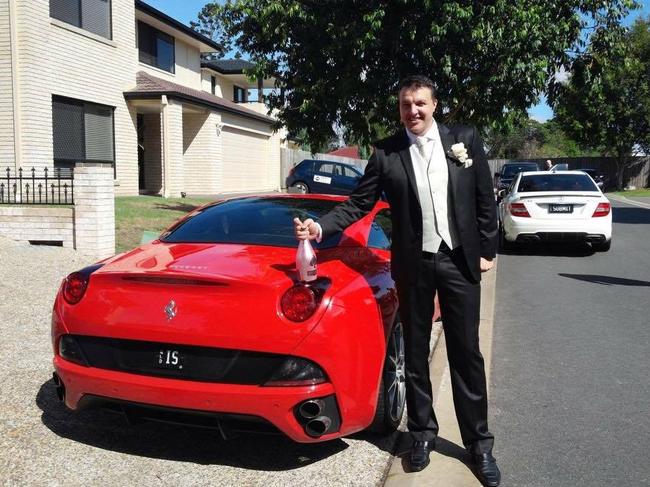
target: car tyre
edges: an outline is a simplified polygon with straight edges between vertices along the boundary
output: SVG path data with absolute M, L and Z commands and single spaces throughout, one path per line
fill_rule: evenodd
M 306 183 L 302 182 L 303 181 L 299 181 L 294 183 L 291 187 L 297 190 L 296 192 L 300 193 L 301 194 L 305 194 L 309 193 L 309 188 Z
M 610 250 L 612 241 L 613 240 L 609 239 L 602 243 L 596 243 L 592 244 L 592 247 L 594 251 L 602 252 L 606 252 Z
M 509 241 L 505 238 L 505 231 L 503 227 L 503 225 L 501 225 L 499 231 L 499 249 L 504 252 L 508 252 L 512 251 L 514 247 L 514 243 Z
M 379 391 L 375 416 L 369 428 L 371 432 L 386 435 L 395 431 L 400 424 L 405 410 L 406 400 L 405 349 L 404 345 L 403 326 L 399 317 L 392 329 L 387 346 L 385 359 Z

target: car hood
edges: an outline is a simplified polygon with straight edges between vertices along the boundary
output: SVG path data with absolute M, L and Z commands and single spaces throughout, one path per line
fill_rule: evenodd
M 217 347 L 289 353 L 311 332 L 326 311 L 334 295 L 361 273 L 369 272 L 373 265 L 368 249 L 361 247 L 318 251 L 319 277 L 327 279 L 330 284 L 316 313 L 303 323 L 293 323 L 283 316 L 280 305 L 281 296 L 298 281 L 295 263 L 296 249 L 254 245 L 224 244 L 169 244 L 155 241 L 109 261 L 92 275 L 84 298 L 75 306 L 60 304 L 60 311 L 69 332 L 73 333 Z

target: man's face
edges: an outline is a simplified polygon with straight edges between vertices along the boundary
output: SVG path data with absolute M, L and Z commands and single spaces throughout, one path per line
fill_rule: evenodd
M 399 99 L 400 119 L 404 126 L 414 134 L 419 136 L 425 134 L 433 124 L 433 115 L 438 101 L 432 97 L 432 93 L 430 89 L 426 87 L 414 88 L 416 87 L 404 87 L 399 94 Z

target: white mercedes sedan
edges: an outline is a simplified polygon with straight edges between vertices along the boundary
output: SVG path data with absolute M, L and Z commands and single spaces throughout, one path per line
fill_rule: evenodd
M 594 250 L 605 251 L 610 250 L 612 235 L 612 220 L 611 203 L 603 194 L 591 177 L 582 171 L 569 171 L 547 172 L 536 171 L 518 173 L 508 189 L 500 191 L 501 201 L 499 205 L 500 235 L 501 247 L 505 249 L 517 243 L 571 241 L 590 243 Z

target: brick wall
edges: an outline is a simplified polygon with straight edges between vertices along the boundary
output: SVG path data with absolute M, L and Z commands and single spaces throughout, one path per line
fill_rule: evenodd
M 221 160 L 216 157 L 218 139 L 217 134 L 217 125 L 221 118 L 216 112 L 210 111 L 199 114 L 189 113 L 183 115 L 183 136 L 185 177 L 184 190 L 189 194 L 214 194 L 219 192 L 221 180 Z
M 115 107 L 114 115 L 115 137 L 115 155 L 119 194 L 138 194 L 137 146 L 135 113 L 129 109 L 123 95 L 123 91 L 134 87 L 137 62 L 137 53 L 135 45 L 134 4 L 132 0 L 111 0 L 113 39 L 106 39 L 49 17 L 49 1 L 16 0 L 16 14 L 18 49 L 18 78 L 20 125 L 23 165 L 40 167 L 53 166 L 52 134 L 52 95 L 58 95 Z M 0 85 L 1 91 L 4 99 L 5 88 Z M 3 33 L 0 27 L 0 47 Z
M 0 206 L 0 235 L 14 240 L 38 243 L 48 242 L 60 244 L 65 247 L 74 247 L 74 208 L 68 207 L 12 206 Z
M 13 96 L 14 98 L 13 90 L 11 44 L 10 17 L 9 4 L 8 0 L 0 0 L 0 92 L 3 96 L 0 96 L 0 167 L 12 165 L 14 161 L 14 143 Z
M 0 235 L 18 241 L 29 241 L 33 243 L 47 243 L 69 247 L 73 247 L 81 253 L 99 259 L 111 256 L 115 253 L 115 221 L 113 168 L 111 164 L 82 163 L 76 167 L 74 181 L 74 193 L 75 205 L 62 207 L 6 205 L 0 206 Z

